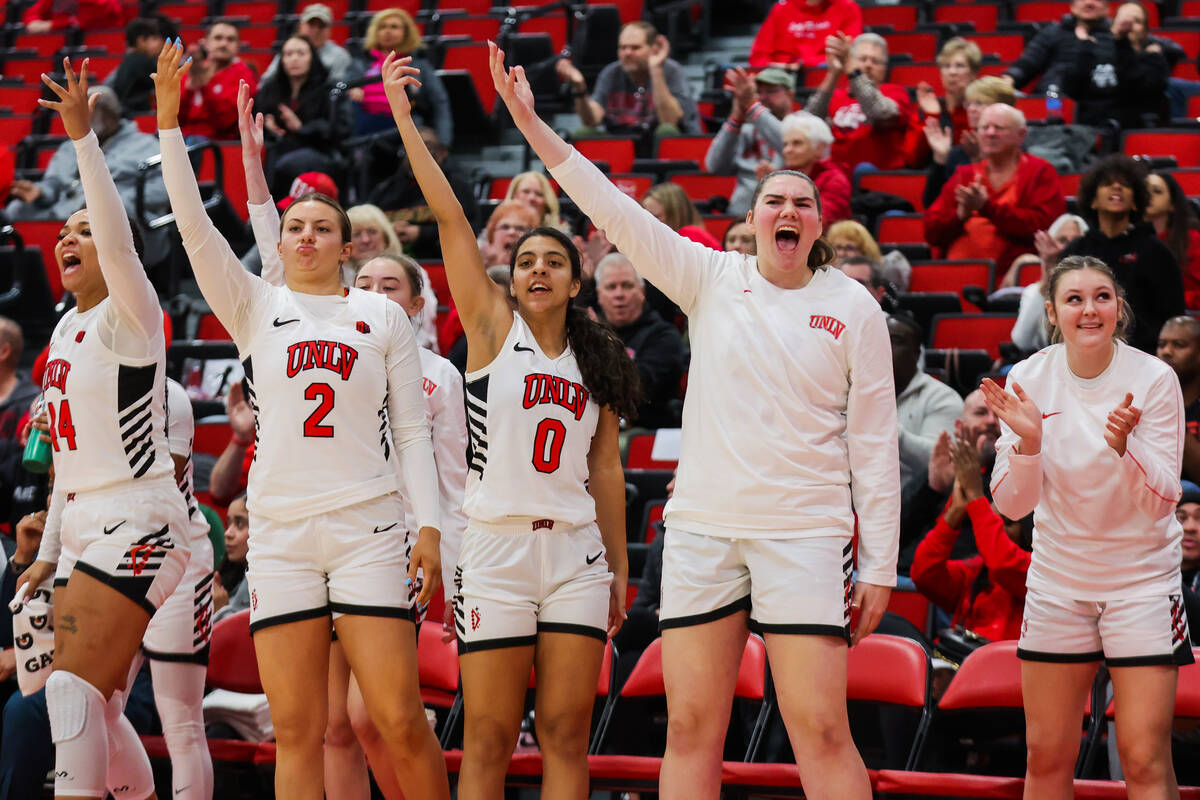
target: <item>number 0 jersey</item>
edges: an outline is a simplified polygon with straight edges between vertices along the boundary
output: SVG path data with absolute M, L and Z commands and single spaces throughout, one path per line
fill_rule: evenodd
M 404 420 L 396 384 L 410 382 L 416 413 L 428 439 L 427 415 L 420 398 L 421 371 L 412 328 L 400 307 L 382 296 L 350 288 L 345 295 L 309 295 L 255 281 L 242 324 L 231 329 L 240 354 L 250 390 L 247 399 L 256 414 L 255 454 L 248 481 L 248 509 L 283 522 L 346 506 L 398 490 L 399 484 L 391 426 L 393 417 Z
M 599 416 L 599 408 L 584 385 L 576 359 L 569 347 L 557 358 L 546 357 L 520 315 L 514 312 L 511 329 L 498 355 L 487 367 L 467 373 L 465 388 L 469 442 L 464 511 L 471 520 L 495 524 L 510 524 L 517 518 L 529 518 L 532 530 L 541 530 L 547 520 L 570 528 L 595 521 L 595 503 L 587 490 L 588 470 L 587 458 Z
M 132 338 L 124 326 L 110 297 L 84 312 L 72 309 L 65 314 L 52 333 L 42 386 L 46 402 L 56 479 L 55 491 L 82 492 L 105 488 L 126 480 L 150 480 L 173 475 L 173 465 L 167 448 L 166 427 L 165 347 L 161 326 L 152 333 L 146 358 L 119 355 L 112 342 Z

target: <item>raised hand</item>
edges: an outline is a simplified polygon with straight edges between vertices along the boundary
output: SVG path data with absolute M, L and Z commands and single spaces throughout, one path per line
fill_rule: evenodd
M 928 116 L 937 117 L 941 112 L 941 105 L 932 87 L 928 82 L 923 81 L 918 84 L 916 91 L 916 96 L 918 104 L 922 111 Z
M 983 496 L 982 469 L 976 444 L 962 439 L 951 442 L 951 454 L 954 465 L 956 485 L 962 493 L 965 500 L 969 502 Z
M 1125 454 L 1128 437 L 1139 422 L 1142 413 L 1139 408 L 1132 406 L 1133 397 L 1132 393 L 1127 393 L 1121 403 L 1108 415 L 1104 437 L 1107 444 L 1121 457 Z
M 1012 385 L 1015 396 L 1004 390 L 990 378 L 985 378 L 981 384 L 985 401 L 993 413 L 1006 424 L 1021 439 L 1019 451 L 1021 455 L 1034 455 L 1040 453 L 1042 426 L 1042 416 L 1039 408 L 1026 394 L 1020 385 L 1014 381 Z
M 509 70 L 504 67 L 505 54 L 495 43 L 489 41 L 489 65 L 495 88 L 508 109 L 515 123 L 518 127 L 529 122 L 535 117 L 533 93 L 522 66 L 516 66 Z
M 960 138 L 959 144 L 970 162 L 974 162 L 979 160 L 981 154 L 977 132 L 969 130 L 962 134 Z
M 72 140 L 83 139 L 91 129 L 91 113 L 98 96 L 88 97 L 88 59 L 84 58 L 78 78 L 71 66 L 69 58 L 63 58 L 63 68 L 66 78 L 66 87 L 61 86 L 44 73 L 40 76 L 42 81 L 59 99 L 56 101 L 39 98 L 37 102 L 41 106 L 58 112 L 63 121 L 65 131 Z
M 278 108 L 278 111 L 281 123 L 286 132 L 298 132 L 303 126 L 303 122 L 299 117 L 289 106 L 281 104 Z
M 952 136 L 950 128 L 942 126 L 937 116 L 928 116 L 925 121 L 923 132 L 932 152 L 934 160 L 940 164 L 946 164 L 952 145 Z
M 830 70 L 837 73 L 844 73 L 849 56 L 850 38 L 840 31 L 838 33 L 826 37 L 825 52 L 827 65 Z
M 264 145 L 264 118 L 262 113 L 253 114 L 253 99 L 250 85 L 244 80 L 240 82 L 237 100 L 239 133 L 242 145 L 243 159 L 260 160 Z
M 159 55 L 156 70 L 151 76 L 154 81 L 157 106 L 158 129 L 163 130 L 179 127 L 178 118 L 182 94 L 182 82 L 190 72 L 193 62 L 190 56 L 184 61 L 182 44 L 178 36 L 174 41 L 168 42 Z
M 661 68 L 670 55 L 670 44 L 668 39 L 660 33 L 656 38 L 652 46 L 648 59 L 648 64 L 651 69 L 657 68 Z
M 393 50 L 386 58 L 381 69 L 385 92 L 394 116 L 398 118 L 407 118 L 411 116 L 411 104 L 408 94 L 408 86 L 420 87 L 419 70 L 411 65 L 411 56 L 399 57 Z
M 725 71 L 725 89 L 733 94 L 733 106 L 731 116 L 742 117 L 754 102 L 756 97 L 754 81 L 744 68 L 734 68 Z
M 1055 265 L 1058 260 L 1063 248 L 1050 234 L 1042 230 L 1037 230 L 1034 235 L 1035 246 L 1044 268 L 1047 271 Z
M 949 433 L 943 431 L 939 435 L 931 452 L 927 470 L 927 477 L 929 486 L 936 491 L 943 494 L 949 491 L 954 479 L 954 466 L 951 451 L 951 438 Z

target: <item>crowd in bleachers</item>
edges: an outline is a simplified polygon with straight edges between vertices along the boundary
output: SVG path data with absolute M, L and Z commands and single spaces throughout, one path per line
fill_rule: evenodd
M 207 0 L 74 0 L 6 3 L 0 45 L 0 261 L 0 410 L 0 540 L 11 558 L 3 585 L 11 598 L 14 569 L 30 559 L 47 487 L 19 467 L 22 436 L 42 364 L 34 364 L 58 315 L 68 306 L 52 249 L 63 220 L 84 205 L 74 150 L 57 117 L 38 107 L 41 74 L 61 71 L 62 58 L 87 59 L 98 83 L 93 126 L 124 205 L 146 242 L 146 262 L 175 331 L 172 364 L 198 409 L 196 452 L 206 454 L 198 498 L 228 514 L 217 594 L 233 611 L 246 607 L 243 490 L 253 450 L 253 424 L 230 339 L 195 292 L 157 164 L 152 71 L 162 44 L 180 37 L 193 61 L 179 117 L 210 213 L 251 272 L 263 269 L 250 229 L 236 101 L 244 81 L 264 119 L 263 167 L 278 206 L 315 189 L 341 200 L 352 223 L 354 251 L 343 278 L 352 287 L 357 268 L 379 253 L 402 252 L 421 261 L 424 306 L 415 317 L 419 341 L 465 370 L 467 341 L 448 291 L 435 222 L 397 139 L 379 71 L 389 53 L 412 57 L 421 79 L 411 99 L 421 133 L 463 207 L 493 280 L 506 287 L 513 245 L 529 229 L 548 224 L 572 235 L 583 256 L 585 284 L 576 301 L 613 327 L 639 368 L 645 402 L 626 432 L 632 616 L 618 643 L 611 694 L 643 674 L 639 655 L 654 641 L 662 541 L 659 523 L 674 460 L 666 434 L 652 455 L 655 430 L 677 428 L 688 373 L 687 319 L 578 210 L 523 148 L 520 168 L 493 156 L 515 139 L 487 70 L 486 39 L 498 39 L 530 76 L 541 110 L 622 188 L 677 233 L 709 247 L 753 254 L 754 238 L 743 221 L 756 183 L 777 168 L 800 171 L 820 189 L 825 228 L 839 268 L 864 285 L 888 312 L 900 429 L 902 582 L 884 630 L 917 640 L 935 659 L 939 695 L 971 649 L 1019 635 L 1033 521 L 1003 519 L 986 489 L 1000 426 L 977 391 L 981 377 L 998 374 L 1047 343 L 1041 276 L 1065 255 L 1095 255 L 1114 268 L 1134 314 L 1129 343 L 1168 362 L 1180 377 L 1187 416 L 1183 478 L 1200 484 L 1200 184 L 1200 6 L 1195 1 L 1003 0 L 861 4 L 848 0 L 668 4 L 645 0 L 493 8 L 490 0 Z M 1200 614 L 1200 488 L 1186 486 L 1178 517 L 1184 525 L 1184 600 Z M 882 718 L 881 765 L 904 767 L 920 749 L 907 728 Z M 748 753 L 787 751 L 767 714 L 747 723 Z M 619 713 L 612 730 L 593 744 L 624 752 L 613 737 L 648 738 Z M 14 692 L 12 636 L 0 643 L 0 679 Z M 719 25 L 741 32 L 732 53 L 717 49 Z M 454 743 L 453 713 L 442 714 L 444 746 Z M 18 759 L 0 757 L 1 779 Z M 11 748 L 7 711 L 2 746 Z

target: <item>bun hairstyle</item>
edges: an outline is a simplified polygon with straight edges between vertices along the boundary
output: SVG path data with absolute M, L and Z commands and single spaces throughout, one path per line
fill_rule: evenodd
M 567 303 L 565 324 L 568 343 L 579 366 L 584 385 L 600 405 L 608 407 L 620 417 L 629 420 L 635 419 L 643 397 L 639 373 L 624 344 L 608 324 L 595 321 L 581 308 L 571 302 Z M 579 252 L 569 237 L 556 228 L 544 226 L 533 229 L 522 236 L 513 248 L 509 270 L 515 270 L 517 257 L 525 241 L 533 237 L 553 238 L 569 256 L 573 280 L 582 280 L 582 264 Z
M 281 216 L 281 232 L 284 221 L 291 210 L 302 203 L 315 202 L 325 204 L 335 211 L 341 228 L 343 245 L 352 241 L 352 225 L 346 212 L 338 201 L 328 195 L 318 192 L 310 192 L 299 197 L 289 204 Z
M 1095 257 L 1083 255 L 1074 255 L 1063 259 L 1051 268 L 1042 285 L 1043 298 L 1053 306 L 1057 289 L 1062 277 L 1073 271 L 1088 269 L 1102 273 L 1111 281 L 1117 294 L 1120 306 L 1118 319 L 1113 337 L 1115 341 L 1126 341 L 1129 332 L 1133 329 L 1134 323 L 1133 313 L 1126 299 L 1124 291 L 1111 268 L 1103 261 Z M 1057 326 L 1051 323 L 1047 317 L 1046 323 L 1049 342 L 1053 344 L 1061 343 L 1063 339 L 1061 331 Z
M 813 180 L 806 174 L 797 170 L 781 169 L 770 173 L 758 181 L 752 197 L 751 208 L 755 207 L 767 181 L 780 176 L 791 176 L 802 178 L 811 186 L 816 203 L 818 214 L 822 214 L 822 207 L 820 191 Z M 836 261 L 836 251 L 823 234 L 813 244 L 807 259 L 807 266 L 813 270 L 826 267 Z

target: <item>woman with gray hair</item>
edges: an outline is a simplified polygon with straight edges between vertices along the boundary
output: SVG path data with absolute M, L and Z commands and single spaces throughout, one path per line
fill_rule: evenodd
M 830 148 L 834 137 L 828 124 L 820 118 L 806 111 L 799 111 L 786 116 L 782 123 L 783 140 L 782 153 L 785 169 L 792 169 L 803 173 L 813 180 L 820 193 L 822 204 L 823 220 L 826 226 L 851 217 L 850 199 L 851 185 L 848 176 L 829 159 Z
M 1012 331 L 1012 340 L 1021 350 L 1030 352 L 1040 350 L 1049 344 L 1045 305 L 1042 290 L 1046 269 L 1045 265 L 1039 280 L 1025 286 L 1022 292 L 1017 319 Z M 1087 222 L 1079 215 L 1062 214 L 1049 226 L 1047 233 L 1059 251 L 1071 241 L 1084 235 L 1089 229 Z M 1016 285 L 1018 268 L 1010 270 L 1010 274 L 1005 277 L 1005 281 L 1012 279 L 1009 285 Z M 1040 236 L 1034 238 L 1039 244 L 1043 241 Z

